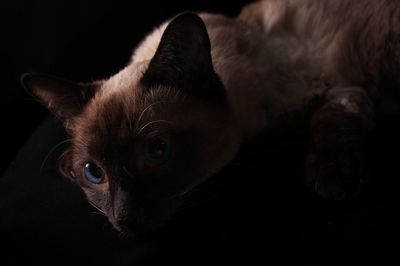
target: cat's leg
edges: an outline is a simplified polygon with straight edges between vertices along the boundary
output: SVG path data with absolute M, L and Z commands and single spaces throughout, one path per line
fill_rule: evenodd
M 358 190 L 360 182 L 365 178 L 367 174 L 364 157 L 365 156 L 364 145 L 366 133 L 373 125 L 373 111 L 372 104 L 365 90 L 359 87 L 346 87 L 342 88 L 334 88 L 330 90 L 326 97 L 324 105 L 312 115 L 311 122 L 312 149 L 308 157 L 306 165 L 307 171 L 307 181 L 322 197 L 340 199 L 353 192 Z

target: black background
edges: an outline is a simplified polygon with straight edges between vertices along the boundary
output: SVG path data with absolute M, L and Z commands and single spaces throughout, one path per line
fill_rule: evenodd
M 255 265 L 303 264 L 308 265 L 400 264 L 398 239 L 400 235 L 399 178 L 400 121 L 398 117 L 378 118 L 377 128 L 368 136 L 367 158 L 371 171 L 371 180 L 360 195 L 338 202 L 320 200 L 304 183 L 304 160 L 308 145 L 307 131 L 272 134 L 245 146 L 236 160 L 199 189 L 187 208 L 174 218 L 169 225 L 142 239 L 126 239 L 115 232 L 104 218 L 94 213 L 78 188 L 59 176 L 56 169 L 57 158 L 64 146 L 52 150 L 66 136 L 60 123 L 51 118 L 45 109 L 31 99 L 20 87 L 19 78 L 23 72 L 36 71 L 50 73 L 73 80 L 84 81 L 107 77 L 121 69 L 129 60 L 132 50 L 145 35 L 161 22 L 184 10 L 220 12 L 234 17 L 246 1 L 225 3 L 205 0 L 180 3 L 176 1 L 20 1 L 1 2 L 1 32 L 2 92 L 1 103 L 2 169 L 4 173 L 0 180 L 0 264 L 17 265 L 23 263 L 34 265 Z

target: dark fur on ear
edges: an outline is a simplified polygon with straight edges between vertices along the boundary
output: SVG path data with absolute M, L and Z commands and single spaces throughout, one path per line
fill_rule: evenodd
M 46 74 L 38 73 L 26 73 L 21 78 L 21 82 L 25 90 L 56 115 L 61 120 L 67 125 L 68 121 L 82 112 L 85 105 L 94 95 L 97 85 L 94 83 L 83 84 L 85 83 L 77 83 Z
M 155 88 L 159 85 L 171 86 L 182 90 L 188 93 L 212 102 L 222 103 L 226 101 L 225 91 L 221 82 L 213 67 L 211 53 L 211 46 L 210 41 L 206 27 L 202 19 L 197 14 L 186 12 L 175 17 L 169 24 L 164 32 L 156 52 L 150 63 L 147 70 L 142 78 L 142 83 L 149 88 Z

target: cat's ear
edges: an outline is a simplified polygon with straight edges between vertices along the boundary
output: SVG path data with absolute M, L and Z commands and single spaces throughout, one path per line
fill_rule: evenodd
M 86 84 L 73 82 L 49 75 L 40 73 L 26 73 L 21 78 L 21 82 L 26 91 L 30 94 L 57 116 L 61 120 L 66 124 L 67 124 L 70 119 L 80 114 L 86 104 L 93 96 L 97 87 L 95 83 L 90 83 Z
M 177 16 L 169 23 L 164 32 L 154 56 L 151 60 L 147 70 L 142 77 L 142 81 L 146 86 L 163 85 L 172 86 L 213 101 L 225 101 L 225 93 L 218 75 L 214 71 L 211 54 L 211 46 L 209 36 L 205 25 L 202 19 L 197 15 L 193 13 L 186 12 Z

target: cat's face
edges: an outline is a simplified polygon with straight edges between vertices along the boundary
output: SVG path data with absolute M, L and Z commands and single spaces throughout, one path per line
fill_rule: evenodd
M 151 228 L 165 222 L 179 207 L 185 195 L 195 186 L 222 168 L 235 154 L 239 144 L 239 139 L 234 116 L 228 103 L 223 86 L 212 66 L 209 41 L 206 29 L 200 18 L 193 14 L 186 13 L 175 18 L 166 29 L 157 51 L 145 71 L 130 71 L 136 67 L 131 65 L 111 79 L 86 85 L 72 83 L 56 78 L 38 74 L 27 74 L 23 80 L 24 86 L 59 117 L 65 124 L 73 139 L 71 147 L 65 151 L 61 163 L 62 172 L 77 182 L 85 193 L 90 203 L 106 214 L 110 222 L 119 230 L 133 233 Z
M 186 192 L 222 167 L 230 159 L 236 148 L 237 142 L 235 130 L 230 112 L 225 107 L 201 101 L 189 95 L 182 94 L 179 90 L 162 86 L 155 92 L 143 92 L 143 88 L 138 88 L 138 93 L 134 94 L 129 90 L 108 96 L 95 98 L 88 106 L 82 116 L 76 120 L 72 132 L 74 143 L 64 156 L 66 171 L 71 171 L 72 176 L 84 190 L 90 202 L 105 212 L 111 223 L 120 230 L 139 222 L 139 226 L 149 226 L 164 221 L 178 208 Z

